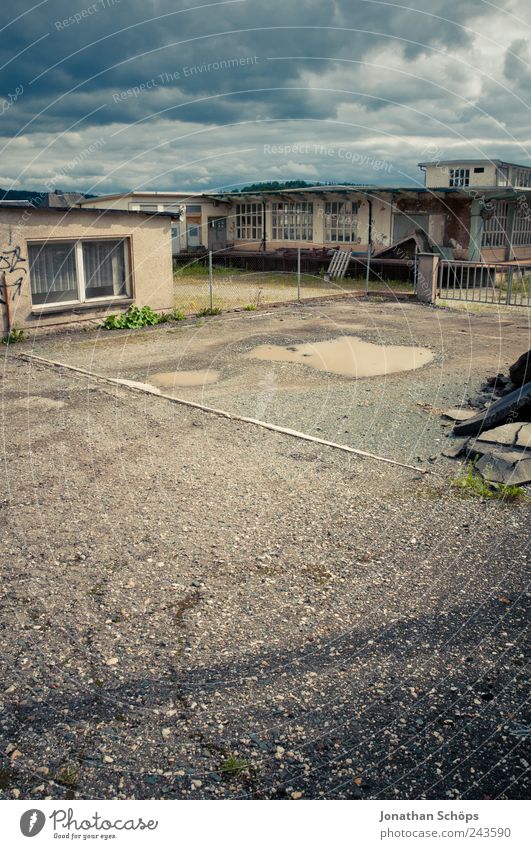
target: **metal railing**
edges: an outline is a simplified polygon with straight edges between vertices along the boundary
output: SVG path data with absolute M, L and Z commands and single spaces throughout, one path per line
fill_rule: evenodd
M 517 263 L 483 263 L 448 260 L 441 260 L 439 266 L 439 280 L 438 285 L 439 297 L 446 300 L 457 300 L 527 307 L 531 306 L 531 265 L 524 265 Z

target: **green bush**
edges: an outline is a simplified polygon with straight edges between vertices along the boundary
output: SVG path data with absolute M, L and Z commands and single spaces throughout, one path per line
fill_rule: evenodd
M 26 335 L 24 331 L 19 329 L 13 328 L 7 336 L 2 339 L 2 343 L 6 345 L 12 344 L 24 341 Z
M 217 315 L 221 313 L 222 311 L 220 307 L 215 307 L 211 308 L 207 307 L 202 309 L 197 313 L 197 317 L 210 316 Z
M 165 313 L 157 314 L 147 305 L 141 308 L 132 304 L 126 312 L 120 315 L 110 315 L 105 318 L 101 326 L 104 330 L 123 329 L 133 329 L 156 325 L 170 321 L 180 321 L 185 319 L 185 315 L 180 310 L 176 309 L 169 313 Z

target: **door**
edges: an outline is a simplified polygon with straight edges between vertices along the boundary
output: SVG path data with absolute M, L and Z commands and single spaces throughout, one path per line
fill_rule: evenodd
M 209 250 L 216 251 L 223 250 L 227 244 L 227 218 L 222 218 L 208 217 L 208 246 Z
M 175 256 L 179 254 L 181 249 L 180 242 L 180 221 L 174 220 L 171 227 L 172 239 L 172 255 Z
M 201 242 L 200 227 L 200 223 L 189 219 L 188 217 L 187 222 L 187 242 L 188 248 L 195 248 L 200 246 Z
M 429 226 L 429 218 L 428 214 L 410 214 L 401 213 L 393 215 L 393 244 L 405 238 L 414 234 L 416 230 L 423 230 L 427 235 Z

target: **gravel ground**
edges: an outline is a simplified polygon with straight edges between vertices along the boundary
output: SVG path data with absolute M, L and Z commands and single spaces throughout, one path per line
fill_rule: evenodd
M 447 471 L 456 465 L 441 456 L 452 424 L 441 419 L 440 410 L 474 402 L 487 376 L 505 370 L 522 352 L 531 348 L 531 327 L 527 309 L 508 315 L 496 312 L 486 316 L 477 313 L 428 308 L 414 303 L 380 303 L 363 300 L 346 300 L 278 309 L 189 322 L 134 333 L 93 331 L 31 340 L 25 348 L 42 356 L 76 365 L 103 374 L 147 383 L 152 374 L 181 370 L 212 369 L 220 372 L 219 382 L 191 387 L 174 386 L 175 395 L 234 413 L 250 416 L 411 464 L 429 464 Z M 254 347 L 265 344 L 290 345 L 331 339 L 340 335 L 353 335 L 377 344 L 419 346 L 431 349 L 435 357 L 431 364 L 415 371 L 359 380 L 329 374 L 300 364 L 257 361 L 244 356 Z
M 162 399 L 15 359 L 10 350 L 3 368 L 4 491 L 0 505 L 2 523 L 0 785 L 1 798 L 519 798 L 526 795 L 524 637 L 529 504 L 463 499 L 449 489 L 446 476 L 425 476 L 196 411 Z M 39 343 L 59 360 L 76 340 L 58 336 Z M 182 336 L 152 336 L 156 358 L 158 340 Z

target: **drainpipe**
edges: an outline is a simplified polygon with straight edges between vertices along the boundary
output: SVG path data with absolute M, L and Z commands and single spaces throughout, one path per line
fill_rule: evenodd
M 368 198 L 369 211 L 368 232 L 368 254 L 372 248 L 372 199 Z
M 262 202 L 262 244 L 261 246 L 263 251 L 265 252 L 267 244 L 266 221 L 266 204 L 264 199 Z
M 469 236 L 468 261 L 481 261 L 481 251 L 482 241 L 485 219 L 481 213 L 483 208 L 480 199 L 476 198 L 471 202 L 470 213 L 470 231 Z
M 10 314 L 9 293 L 5 272 L 1 272 L 1 283 L 4 296 L 5 306 L 5 314 L 7 330 L 6 336 L 9 336 L 11 329 L 11 318 Z

